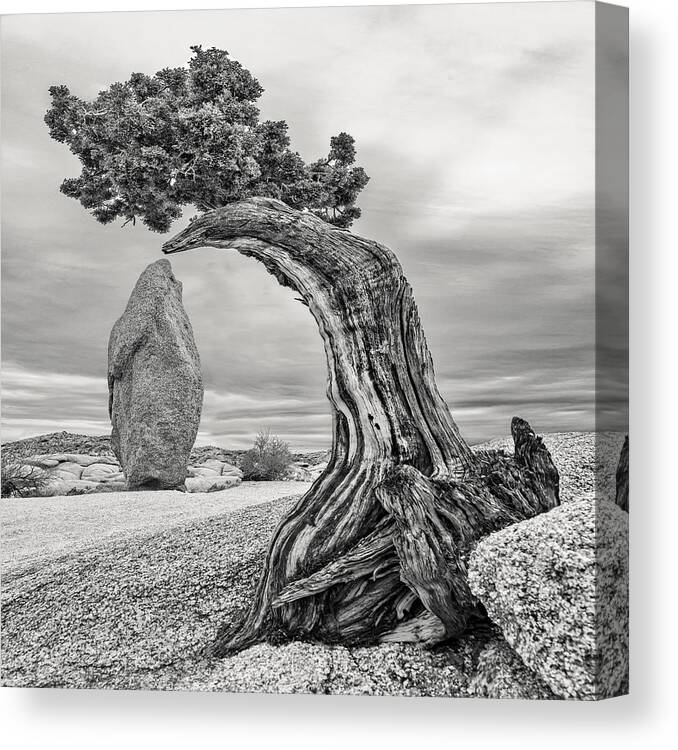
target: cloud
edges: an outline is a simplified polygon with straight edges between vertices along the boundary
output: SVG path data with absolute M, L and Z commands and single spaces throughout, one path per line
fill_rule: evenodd
M 14 440 L 37 434 L 64 430 L 94 434 L 101 434 L 110 430 L 107 411 L 108 399 L 106 379 L 73 374 L 32 371 L 16 363 L 4 359 L 2 367 L 2 441 Z
M 64 430 L 97 435 L 111 433 L 108 412 L 108 393 L 106 379 L 69 373 L 34 371 L 5 360 L 2 367 L 2 440 L 10 441 L 37 434 Z M 204 444 L 215 442 L 233 448 L 249 448 L 257 432 L 268 427 L 276 434 L 289 441 L 293 448 L 316 447 L 329 447 L 331 421 L 328 400 L 259 395 L 255 397 L 239 393 L 222 392 L 205 389 L 203 412 L 197 443 Z
M 16 435 L 57 428 L 104 434 L 108 429 L 105 380 L 108 336 L 143 268 L 159 257 L 163 237 L 141 227 L 100 226 L 78 204 L 57 191 L 62 178 L 79 173 L 79 164 L 63 145 L 50 140 L 43 122 L 50 84 L 64 83 L 84 98 L 135 70 L 152 71 L 186 62 L 191 44 L 225 47 L 257 76 L 267 90 L 261 100 L 262 118 L 287 119 L 294 146 L 309 160 L 326 152 L 330 136 L 344 129 L 356 137 L 359 161 L 373 178 L 359 201 L 364 213 L 354 231 L 394 248 L 414 289 L 442 392 L 466 435 L 474 440 L 506 433 L 511 410 L 531 414 L 542 430 L 591 427 L 594 360 L 593 6 L 583 2 L 205 12 L 15 16 L 3 19 L 2 323 L 3 371 L 9 379 L 3 394 L 3 431 Z M 233 252 L 206 249 L 172 257 L 201 356 L 206 392 L 199 441 L 241 447 L 266 423 L 299 448 L 325 446 L 330 440 L 324 351 L 316 326 L 308 311 L 256 263 Z M 616 277 L 611 273 L 599 296 L 614 302 Z

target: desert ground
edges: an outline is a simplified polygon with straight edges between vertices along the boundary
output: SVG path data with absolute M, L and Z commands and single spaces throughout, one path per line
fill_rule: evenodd
M 239 486 L 213 493 L 139 492 L 41 498 L 3 498 L 0 508 L 2 527 L 2 685 L 11 686 L 352 694 L 558 698 L 547 684 L 523 664 L 490 622 L 455 640 L 428 651 L 405 643 L 351 648 L 296 641 L 279 645 L 261 644 L 224 659 L 211 659 L 208 649 L 220 624 L 236 622 L 251 600 L 271 535 L 279 521 L 310 485 L 303 482 L 245 482 Z M 624 435 L 613 433 L 557 433 L 543 436 L 561 474 L 561 503 L 614 497 L 614 473 Z M 510 448 L 509 441 L 494 441 L 474 449 Z

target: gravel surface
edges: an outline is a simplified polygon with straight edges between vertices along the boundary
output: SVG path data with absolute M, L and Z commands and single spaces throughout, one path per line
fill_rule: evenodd
M 249 604 L 262 566 L 267 540 L 280 519 L 298 498 L 287 498 L 196 523 L 187 524 L 135 542 L 117 541 L 4 576 L 2 603 L 3 686 L 208 690 L 256 692 L 300 692 L 417 695 L 464 695 L 472 662 L 487 638 L 473 636 L 452 647 L 426 652 L 414 646 L 391 644 L 379 647 L 350 649 L 297 642 L 278 647 L 263 644 L 224 660 L 205 658 L 204 647 L 213 641 L 219 623 L 234 623 Z
M 249 692 L 298 692 L 460 696 L 487 694 L 486 681 L 473 680 L 482 653 L 481 665 L 489 663 L 488 648 L 493 656 L 503 650 L 503 642 L 496 632 L 480 633 L 428 652 L 405 643 L 353 649 L 297 642 L 281 646 L 261 644 L 229 658 L 215 661 L 203 655 L 221 623 L 235 623 L 250 603 L 270 537 L 281 516 L 288 511 L 297 498 L 288 498 L 224 513 L 223 508 L 198 521 L 164 517 L 159 532 L 140 537 L 139 525 L 123 528 L 125 512 L 120 512 L 120 533 L 131 533 L 133 538 L 117 536 L 95 546 L 85 546 L 57 557 L 35 559 L 35 546 L 25 561 L 4 574 L 2 604 L 3 685 L 244 691 Z M 565 502 L 576 492 L 593 492 L 594 436 L 573 433 L 545 437 L 562 475 Z M 493 697 L 516 696 L 516 686 L 506 680 L 493 686 Z M 92 501 L 92 496 L 69 498 L 77 509 Z M 613 474 L 616 458 L 611 448 L 604 472 Z M 522 697 L 540 697 L 539 689 L 518 691 Z M 14 536 L 28 533 L 16 525 Z M 198 497 L 194 495 L 183 498 L 191 505 Z
M 2 547 L 1 560 L 3 574 L 15 569 L 39 563 L 59 555 L 131 535 L 146 535 L 176 526 L 189 521 L 208 518 L 285 496 L 302 494 L 310 487 L 310 483 L 298 482 L 247 482 L 226 490 L 208 493 L 185 493 L 174 491 L 114 492 L 72 496 L 58 496 L 42 498 L 3 498 L 0 502 L 0 516 Z

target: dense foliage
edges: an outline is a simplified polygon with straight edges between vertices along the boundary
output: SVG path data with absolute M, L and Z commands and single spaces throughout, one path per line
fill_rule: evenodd
M 287 474 L 293 459 L 287 443 L 271 434 L 267 430 L 259 433 L 254 442 L 254 447 L 244 454 L 241 465 L 244 480 L 257 481 L 267 481 L 284 479 Z
M 355 201 L 369 179 L 364 170 L 355 166 L 355 140 L 345 132 L 331 138 L 328 156 L 307 165 L 298 153 L 291 150 L 286 121 L 259 121 L 259 111 L 255 103 L 264 91 L 259 82 L 224 50 L 194 46 L 187 68 L 166 68 L 151 76 L 134 72 L 128 81 L 114 83 L 89 103 L 73 95 L 65 85 L 51 86 L 52 105 L 44 118 L 53 139 L 67 144 L 83 165 L 80 176 L 63 180 L 61 192 L 80 201 L 103 224 L 119 218 L 134 222 L 139 217 L 150 229 L 164 233 L 181 213 L 182 205 L 194 205 L 202 212 L 251 196 L 277 197 L 295 209 L 306 208 L 332 224 L 347 228 L 361 213 Z

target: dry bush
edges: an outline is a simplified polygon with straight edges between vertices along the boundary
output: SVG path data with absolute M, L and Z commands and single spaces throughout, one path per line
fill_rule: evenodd
M 1 470 L 1 486 L 0 493 L 2 497 L 38 497 L 43 495 L 50 482 L 50 478 L 48 473 L 36 466 L 12 462 L 3 463 Z
M 272 436 L 268 430 L 264 430 L 257 435 L 253 448 L 246 452 L 243 457 L 241 467 L 244 480 L 255 481 L 269 481 L 283 479 L 287 474 L 293 459 L 287 443 L 276 436 Z

